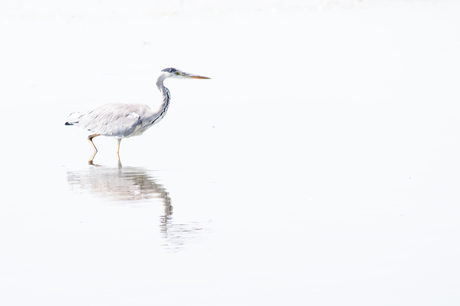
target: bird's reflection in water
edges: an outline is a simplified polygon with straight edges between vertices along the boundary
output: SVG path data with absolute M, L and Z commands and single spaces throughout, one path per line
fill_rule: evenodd
M 67 172 L 67 180 L 72 189 L 78 192 L 87 193 L 100 198 L 113 201 L 129 203 L 149 203 L 149 199 L 160 199 L 163 203 L 163 212 L 160 217 L 160 232 L 164 240 L 163 246 L 167 249 L 173 251 L 179 250 L 187 241 L 195 238 L 203 229 L 198 222 L 191 222 L 188 224 L 177 224 L 173 222 L 173 208 L 171 204 L 171 199 L 166 189 L 162 184 L 158 183 L 158 179 L 153 176 L 153 172 L 143 168 L 137 167 L 120 167 L 114 168 L 100 166 L 96 167 L 90 167 L 83 170 Z

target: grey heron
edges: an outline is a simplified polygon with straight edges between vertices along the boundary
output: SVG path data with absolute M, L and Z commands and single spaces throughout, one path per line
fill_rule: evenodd
M 157 80 L 156 84 L 163 97 L 160 105 L 156 108 L 151 108 L 147 105 L 139 104 L 109 103 L 84 113 L 76 112 L 70 114 L 66 120 L 65 125 L 76 126 L 80 127 L 90 132 L 88 140 L 94 150 L 93 154 L 88 162 L 92 164 L 94 158 L 98 150 L 93 142 L 93 138 L 100 136 L 105 136 L 114 138 L 118 140 L 117 155 L 119 159 L 119 152 L 121 139 L 140 135 L 152 126 L 163 119 L 169 107 L 170 101 L 170 93 L 163 83 L 166 78 L 183 78 L 208 79 L 210 78 L 184 72 L 175 68 L 164 68 L 161 72 Z

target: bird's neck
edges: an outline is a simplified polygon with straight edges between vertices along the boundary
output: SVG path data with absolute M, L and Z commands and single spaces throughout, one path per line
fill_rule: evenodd
M 163 82 L 166 78 L 166 76 L 162 75 L 160 75 L 158 79 L 156 84 L 158 88 L 162 94 L 163 99 L 162 100 L 161 107 L 168 107 L 170 100 L 170 93 L 168 89 L 164 86 Z
M 159 107 L 156 118 L 152 124 L 157 122 L 162 119 L 165 115 L 169 107 L 170 99 L 170 93 L 168 89 L 164 86 L 163 82 L 166 78 L 166 76 L 164 75 L 160 75 L 158 79 L 156 84 L 158 88 L 162 94 L 162 101 Z

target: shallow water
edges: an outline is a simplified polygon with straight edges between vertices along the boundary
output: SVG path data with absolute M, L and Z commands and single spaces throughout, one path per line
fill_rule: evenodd
M 2 191 L 0 195 L 0 304 L 5 305 L 281 305 L 458 305 L 458 277 L 460 270 L 458 173 L 460 169 L 458 139 L 460 106 L 458 94 L 460 41 L 459 6 L 453 2 L 397 2 L 373 7 L 303 11 L 286 10 L 222 14 L 187 15 L 123 20 L 34 20 L 3 20 L 0 32 L 3 41 L 0 95 L 3 111 L 2 167 Z M 209 80 L 167 81 L 173 100 L 165 119 L 142 136 L 121 141 L 121 168 L 116 158 L 116 141 L 99 137 L 94 140 L 99 150 L 93 166 L 86 164 L 92 152 L 83 130 L 64 126 L 65 117 L 72 111 L 86 110 L 109 101 L 153 103 L 158 97 L 154 84 L 156 73 L 167 65 L 213 78 Z

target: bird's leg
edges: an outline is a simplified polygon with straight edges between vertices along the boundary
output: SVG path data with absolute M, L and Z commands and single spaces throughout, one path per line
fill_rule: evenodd
M 89 164 L 93 164 L 93 160 L 98 151 L 94 144 L 92 140 L 95 137 L 100 136 L 100 134 L 93 134 L 88 136 L 88 140 L 92 147 L 93 147 L 94 151 L 88 162 Z
M 98 151 L 93 142 L 92 139 L 98 136 L 100 136 L 100 134 L 92 134 L 94 135 L 89 135 L 88 138 L 89 143 L 90 143 L 93 148 L 96 154 L 97 152 Z
M 121 142 L 121 138 L 119 138 L 118 141 L 117 153 L 118 163 L 118 167 L 121 168 L 122 168 L 121 159 L 120 161 L 119 151 Z
M 123 139 L 119 138 L 118 141 L 117 154 L 119 154 L 119 152 L 121 141 Z

